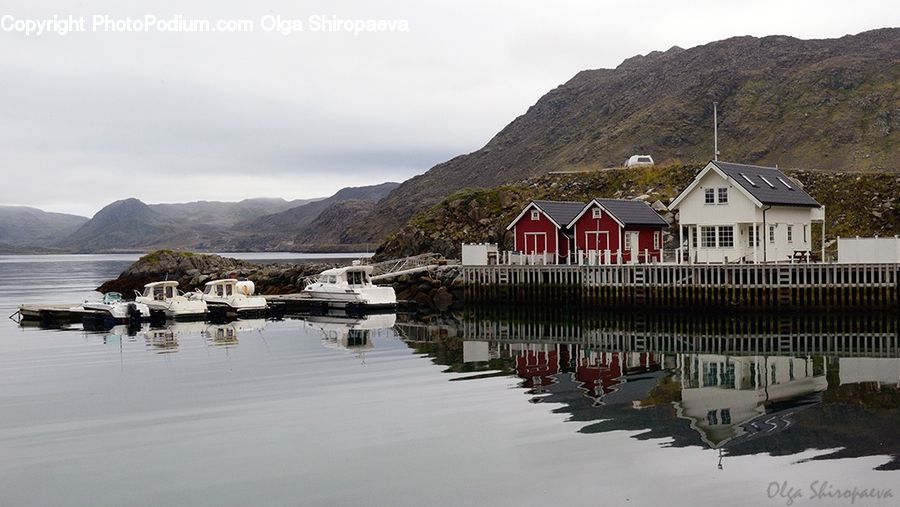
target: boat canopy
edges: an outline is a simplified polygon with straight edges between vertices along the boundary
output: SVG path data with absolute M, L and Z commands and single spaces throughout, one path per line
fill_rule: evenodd
M 158 287 L 169 286 L 177 287 L 180 282 L 173 280 L 171 281 L 161 281 L 149 283 L 144 286 L 146 288 Z

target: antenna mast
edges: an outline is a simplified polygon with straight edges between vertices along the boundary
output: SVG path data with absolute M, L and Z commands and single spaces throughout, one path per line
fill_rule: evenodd
M 717 102 L 713 102 L 714 110 L 714 160 L 718 162 L 718 157 L 719 153 L 717 139 Z

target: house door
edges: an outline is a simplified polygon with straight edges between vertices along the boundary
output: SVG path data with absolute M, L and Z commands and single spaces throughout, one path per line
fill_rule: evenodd
M 524 254 L 544 254 L 547 250 L 547 244 L 546 233 L 525 233 L 525 247 Z
M 626 234 L 629 235 L 629 243 L 630 262 L 634 263 L 639 262 L 639 231 L 627 231 Z
M 585 250 L 588 254 L 589 261 L 592 263 L 597 262 L 601 263 L 605 262 L 604 258 L 606 250 L 609 250 L 609 239 L 608 231 L 585 231 Z

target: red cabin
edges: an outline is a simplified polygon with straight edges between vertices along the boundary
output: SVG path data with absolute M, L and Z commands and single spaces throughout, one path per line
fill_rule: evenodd
M 553 201 L 533 201 L 508 225 L 507 230 L 514 230 L 514 250 L 520 253 L 533 256 L 542 256 L 546 263 L 555 264 L 568 262 L 570 253 L 574 251 L 574 238 L 569 231 L 567 224 L 583 210 L 585 204 L 581 202 Z
M 663 230 L 669 227 L 667 222 L 650 206 L 645 201 L 613 199 L 593 199 L 565 226 L 570 230 L 574 240 L 574 250 L 589 264 L 647 262 L 661 262 Z

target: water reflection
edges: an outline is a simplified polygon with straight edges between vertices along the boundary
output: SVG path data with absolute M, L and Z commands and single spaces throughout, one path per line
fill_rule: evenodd
M 720 461 L 728 456 L 765 453 L 788 456 L 809 449 L 834 450 L 815 459 L 883 455 L 893 457 L 878 470 L 900 469 L 900 438 L 895 426 L 900 417 L 900 342 L 896 315 L 830 315 L 717 317 L 674 315 L 579 315 L 574 319 L 471 313 L 422 321 L 403 319 L 396 327 L 410 346 L 448 368 L 446 372 L 476 372 L 459 380 L 514 374 L 531 403 L 554 403 L 553 412 L 568 414 L 568 420 L 582 423 L 579 432 L 590 433 L 624 430 L 641 432 L 635 438 L 668 438 L 675 447 L 697 445 L 720 450 Z
M 325 347 L 346 350 L 355 353 L 362 363 L 365 364 L 365 353 L 374 347 L 373 339 L 377 336 L 386 336 L 392 329 L 396 322 L 396 313 L 384 314 L 350 315 L 339 312 L 332 312 L 324 315 L 312 315 L 303 317 L 307 329 L 320 336 Z

